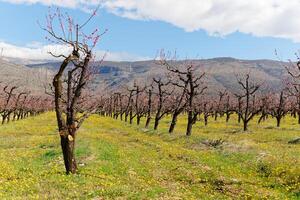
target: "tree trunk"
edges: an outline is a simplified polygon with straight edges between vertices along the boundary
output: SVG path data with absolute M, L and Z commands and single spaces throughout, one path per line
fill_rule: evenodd
M 246 131 L 248 130 L 248 122 L 245 120 L 243 123 L 243 130 Z
M 77 169 L 77 166 L 75 158 L 75 133 L 71 134 L 67 136 L 65 135 L 61 135 L 61 147 L 63 152 L 63 156 L 66 172 L 68 174 L 73 173 L 71 174 L 75 174 Z
M 276 117 L 277 123 L 277 127 L 280 127 L 281 118 L 280 117 Z
M 265 120 L 265 116 L 263 115 L 259 118 L 258 123 L 259 124 L 263 121 Z
M 8 114 L 7 119 L 7 123 L 9 123 L 11 118 L 11 114 Z
M 151 120 L 151 117 L 148 115 L 145 126 L 145 128 L 148 128 Z
M 228 113 L 226 113 L 226 123 L 228 123 L 230 118 L 230 114 Z
M 295 110 L 292 114 L 293 117 L 296 118 L 296 113 Z
M 2 125 L 5 123 L 6 117 L 4 114 L 2 117 Z
M 204 117 L 204 121 L 206 127 L 208 124 L 208 116 L 206 115 Z
M 154 130 L 157 130 L 159 123 L 159 118 L 157 117 L 155 117 Z
M 169 128 L 169 132 L 170 134 L 173 133 L 175 126 L 176 126 L 178 114 L 176 113 L 174 113 L 172 117 L 172 119 L 171 124 Z
M 129 116 L 130 120 L 129 123 L 132 124 L 133 122 L 133 117 L 134 119 L 132 111 L 130 111 Z
M 190 110 L 188 113 L 188 119 L 186 132 L 186 136 L 190 136 L 192 133 L 193 119 L 193 114 Z
M 140 122 L 141 116 L 137 116 L 137 125 L 140 125 Z
M 151 116 L 152 104 L 152 91 L 150 88 L 148 98 L 148 105 L 147 118 L 145 126 L 145 128 L 148 128 L 151 120 Z
M 16 121 L 17 114 L 15 113 L 17 112 L 14 112 L 12 121 Z

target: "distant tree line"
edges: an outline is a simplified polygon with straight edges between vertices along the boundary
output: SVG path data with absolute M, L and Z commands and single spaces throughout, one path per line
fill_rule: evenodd
M 28 117 L 37 115 L 48 111 L 53 109 L 53 99 L 45 95 L 32 95 L 28 90 L 23 90 L 19 87 L 11 84 L 6 84 L 0 83 L 0 110 L 1 124 L 10 123 L 8 122 L 24 119 Z
M 135 81 L 133 86 L 121 89 L 106 96 L 102 102 L 99 114 L 109 116 L 132 124 L 135 120 L 139 126 L 141 122 L 141 118 L 145 118 L 145 127 L 149 128 L 150 121 L 153 120 L 153 129 L 157 130 L 161 121 L 165 116 L 170 115 L 171 119 L 169 126 L 169 133 L 173 133 L 177 123 L 178 116 L 182 114 L 187 117 L 186 134 L 189 137 L 192 133 L 192 126 L 203 119 L 205 127 L 209 123 L 209 119 L 216 120 L 222 117 L 229 121 L 232 114 L 236 114 L 238 123 L 241 123 L 244 131 L 248 131 L 249 122 L 257 118 L 257 123 L 260 123 L 270 117 L 276 119 L 276 126 L 280 127 L 282 119 L 288 114 L 298 119 L 300 125 L 300 84 L 297 83 L 300 75 L 296 74 L 299 64 L 292 64 L 286 68 L 291 77 L 285 82 L 285 86 L 277 92 L 266 92 L 262 90 L 263 84 L 255 80 L 250 72 L 242 74 L 236 74 L 236 83 L 239 88 L 238 92 L 231 92 L 226 89 L 215 91 L 214 95 L 208 93 L 209 86 L 205 80 L 205 72 L 200 71 L 201 67 L 194 65 L 192 61 L 183 61 L 179 64 L 171 60 L 167 60 L 163 52 L 157 61 L 157 65 L 166 69 L 166 73 L 159 76 L 153 77 L 148 85 L 142 84 Z

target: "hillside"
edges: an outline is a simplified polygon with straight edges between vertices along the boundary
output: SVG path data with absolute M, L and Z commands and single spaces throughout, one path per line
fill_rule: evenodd
M 275 121 L 271 119 L 258 126 L 255 122 L 251 123 L 251 131 L 247 134 L 240 132 L 241 128 L 233 117 L 227 125 L 222 119 L 216 122 L 212 120 L 206 128 L 201 121 L 196 124 L 193 135 L 188 138 L 184 136 L 185 120 L 181 118 L 174 134 L 169 136 L 167 129 L 169 119 L 164 119 L 161 124 L 160 131 L 153 131 L 108 118 L 93 116 L 86 121 L 78 133 L 76 154 L 79 165 L 78 174 L 70 176 L 65 175 L 59 140 L 54 113 L 47 113 L 42 115 L 0 126 L 0 199 L 167 199 L 295 199 L 299 199 L 300 192 L 299 183 L 300 170 L 299 145 L 292 145 L 287 142 L 298 136 L 299 126 L 294 118 L 286 117 L 282 128 L 275 128 Z M 215 147 L 207 145 L 203 141 L 223 139 L 225 143 Z
M 33 94 L 38 93 L 43 93 L 44 91 L 44 86 L 49 82 L 49 78 L 53 75 L 51 71 L 46 69 L 47 68 L 31 68 L 24 65 L 19 64 L 15 64 L 12 62 L 2 58 L 2 60 L 0 57 L 0 82 L 4 85 L 17 86 L 20 90 L 24 90 L 29 91 Z
M 193 60 L 193 63 L 197 66 L 199 66 L 199 70 L 206 72 L 207 76 L 206 81 L 208 85 L 210 85 L 211 90 L 219 90 L 225 87 L 231 90 L 235 91 L 237 86 L 236 81 L 235 74 L 239 74 L 250 71 L 253 75 L 254 79 L 264 83 L 265 87 L 277 90 L 282 84 L 281 80 L 286 73 L 285 68 L 282 66 L 288 64 L 277 61 L 269 60 L 240 60 L 232 58 L 214 58 L 216 59 Z M 165 69 L 154 62 L 156 61 L 141 61 L 137 62 L 104 62 L 100 65 L 94 66 L 95 79 L 94 84 L 104 84 L 111 88 L 115 88 L 137 81 L 144 83 L 149 80 L 154 76 L 160 76 L 165 73 Z M 35 64 L 28 65 L 28 67 L 35 68 L 46 68 L 50 70 L 55 70 L 59 67 L 59 63 L 52 62 L 53 63 Z
M 210 91 L 217 91 L 226 88 L 232 91 L 236 91 L 237 89 L 235 74 L 241 74 L 245 72 L 251 72 L 255 80 L 264 84 L 265 88 L 276 90 L 282 86 L 282 78 L 287 74 L 283 65 L 289 65 L 278 61 L 268 60 L 240 60 L 232 58 L 214 58 L 216 59 L 197 60 L 193 60 L 193 63 L 197 66 L 200 71 L 206 72 L 206 84 L 210 86 Z M 104 62 L 99 65 L 93 66 L 94 71 L 94 76 L 93 83 L 95 87 L 104 86 L 111 88 L 118 88 L 130 84 L 134 81 L 140 82 L 143 84 L 150 81 L 152 76 L 160 76 L 165 73 L 165 69 L 161 66 L 157 65 L 155 61 L 140 61 L 138 62 Z M 2 82 L 14 82 L 25 87 L 30 88 L 34 91 L 43 92 L 45 84 L 50 83 L 51 77 L 58 68 L 60 64 L 59 62 L 50 62 L 23 60 L 10 58 L 5 60 L 4 59 L 0 60 L 0 67 L 1 65 L 0 76 Z

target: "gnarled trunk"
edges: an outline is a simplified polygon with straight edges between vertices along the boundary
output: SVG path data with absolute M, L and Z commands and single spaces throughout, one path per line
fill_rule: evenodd
M 77 170 L 77 166 L 75 156 L 75 131 L 73 131 L 73 133 L 66 135 L 61 135 L 61 146 L 63 154 L 63 156 L 66 172 L 68 174 L 73 173 L 71 174 L 75 174 Z

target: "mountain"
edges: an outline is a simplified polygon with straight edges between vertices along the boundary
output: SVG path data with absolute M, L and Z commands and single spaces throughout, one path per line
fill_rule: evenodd
M 44 92 L 44 87 L 48 82 L 54 73 L 52 71 L 47 69 L 48 68 L 39 67 L 33 68 L 18 64 L 13 63 L 4 58 L 0 58 L 0 84 L 4 86 L 6 85 L 13 86 L 17 86 L 20 90 L 29 91 L 33 94 L 39 94 Z
M 197 68 L 197 72 L 201 71 L 206 72 L 206 76 L 205 83 L 209 86 L 210 92 L 216 92 L 225 88 L 226 88 L 234 92 L 238 91 L 238 88 L 236 78 L 236 74 L 251 73 L 254 80 L 264 84 L 265 88 L 275 91 L 278 91 L 283 85 L 282 81 L 287 74 L 284 66 L 289 65 L 289 63 L 287 63 L 271 60 L 243 60 L 224 57 L 226 58 L 219 58 L 196 60 L 190 60 Z M 93 71 L 94 75 L 93 84 L 96 87 L 100 86 L 102 87 L 117 88 L 132 84 L 135 81 L 145 84 L 151 81 L 152 77 L 155 77 L 164 75 L 166 71 L 165 67 L 158 65 L 156 61 L 152 60 L 148 61 L 128 62 L 114 62 L 106 61 L 101 63 L 93 64 Z M 37 61 L 8 58 L 0 58 L 0 81 L 5 84 L 7 83 L 29 89 L 33 92 L 38 93 L 43 93 L 45 85 L 49 84 L 53 75 L 60 65 L 60 62 Z M 185 61 L 178 61 L 174 64 L 181 64 Z
M 249 72 L 252 74 L 252 78 L 256 81 L 263 83 L 265 87 L 274 91 L 278 90 L 283 85 L 282 80 L 287 74 L 284 65 L 288 65 L 290 63 L 286 63 L 272 60 L 243 60 L 225 57 L 223 58 L 219 58 L 196 60 L 190 60 L 197 68 L 197 70 L 206 72 L 206 83 L 209 87 L 211 91 L 217 91 L 226 88 L 235 92 L 237 91 L 236 74 L 241 74 Z M 111 88 L 116 88 L 130 84 L 131 84 L 135 81 L 140 82 L 143 84 L 151 80 L 151 77 L 160 76 L 166 72 L 165 67 L 157 65 L 156 61 L 151 60 L 151 61 L 125 62 L 104 62 L 100 64 L 94 64 L 93 68 L 94 70 L 94 85 L 105 85 Z M 56 71 L 61 63 L 56 62 L 48 62 L 44 63 L 27 65 L 27 67 L 34 69 L 41 68 L 45 68 L 51 71 Z M 180 64 L 185 61 L 177 61 L 176 64 Z

